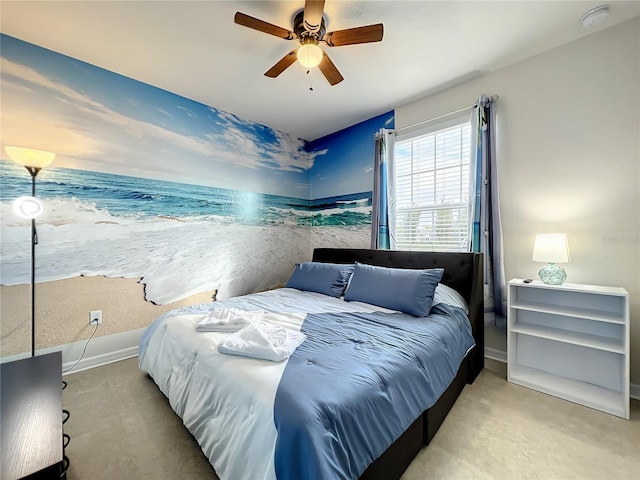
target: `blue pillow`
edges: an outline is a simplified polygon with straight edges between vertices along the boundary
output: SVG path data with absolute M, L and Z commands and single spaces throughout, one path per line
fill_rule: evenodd
M 367 265 L 356 262 L 351 278 L 344 297 L 345 301 L 359 301 L 403 312 L 418 317 L 428 316 L 434 297 L 434 291 L 444 272 L 442 268 L 420 270 L 382 267 Z
M 339 297 L 343 295 L 344 291 L 354 267 L 354 264 L 341 264 L 314 262 L 305 262 L 296 265 L 295 270 L 284 287 L 301 290 L 315 292 L 335 297 Z

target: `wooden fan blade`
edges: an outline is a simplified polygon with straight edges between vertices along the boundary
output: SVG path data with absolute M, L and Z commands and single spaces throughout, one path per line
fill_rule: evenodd
M 306 0 L 304 10 L 304 25 L 307 30 L 314 33 L 319 31 L 321 26 L 324 6 L 324 0 Z
M 272 35 L 288 40 L 296 38 L 295 33 L 286 29 L 247 15 L 237 11 L 234 17 L 234 23 L 253 29 Z
M 328 81 L 332 86 L 337 84 L 344 80 L 343 76 L 340 73 L 336 67 L 325 52 L 323 52 L 323 57 L 318 67 Z
M 341 46 L 365 43 L 378 42 L 382 40 L 383 36 L 383 23 L 371 25 L 330 32 L 325 35 L 323 39 L 328 46 Z
M 281 73 L 295 62 L 297 58 L 297 51 L 294 49 L 287 54 L 272 67 L 264 75 L 271 78 L 275 78 L 281 74 Z

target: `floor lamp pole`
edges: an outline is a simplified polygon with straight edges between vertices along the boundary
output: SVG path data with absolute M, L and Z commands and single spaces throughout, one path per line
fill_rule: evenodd
M 31 218 L 31 223 L 31 356 L 35 357 L 35 247 L 38 243 L 35 218 Z M 25 167 L 29 172 L 32 178 L 32 197 L 36 197 L 36 177 L 41 168 L 33 167 Z
M 13 204 L 13 209 L 16 214 L 22 218 L 31 219 L 31 356 L 35 357 L 35 247 L 38 242 L 35 218 L 43 212 L 43 205 L 36 197 L 36 177 L 40 170 L 50 165 L 53 161 L 55 157 L 55 153 L 23 147 L 11 146 L 5 146 L 4 149 L 9 158 L 18 164 L 24 166 L 32 177 L 32 193 L 31 197 L 20 197 L 15 200 Z

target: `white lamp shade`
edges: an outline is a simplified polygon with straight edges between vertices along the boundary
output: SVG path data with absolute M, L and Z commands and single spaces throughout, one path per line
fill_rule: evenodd
M 26 167 L 32 167 L 41 169 L 50 165 L 53 161 L 55 157 L 55 153 L 27 148 L 6 146 L 5 150 L 10 159 L 17 163 Z
M 30 196 L 23 196 L 17 198 L 13 203 L 12 208 L 15 214 L 16 214 L 22 218 L 29 219 L 35 219 L 43 212 L 44 208 L 42 202 L 38 198 Z
M 532 260 L 538 262 L 561 263 L 566 263 L 570 262 L 570 254 L 567 237 L 563 232 L 558 234 L 542 234 L 536 235 L 533 252 Z
M 297 60 L 304 66 L 308 68 L 312 68 L 318 65 L 323 57 L 323 53 L 320 47 L 312 43 L 308 43 L 301 46 L 297 51 Z

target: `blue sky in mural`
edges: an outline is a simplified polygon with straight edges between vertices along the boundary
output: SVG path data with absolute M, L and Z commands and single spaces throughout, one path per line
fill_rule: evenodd
M 380 128 L 394 128 L 394 113 L 391 111 L 324 137 L 309 143 L 308 148 L 311 152 L 322 153 L 315 161 L 310 173 L 310 198 L 314 199 L 331 197 L 355 193 L 370 192 L 373 187 L 374 135 Z
M 311 153 L 305 151 L 304 141 L 225 112 L 51 51 L 2 35 L 1 84 L 3 99 L 1 116 L 3 145 L 29 146 L 55 152 L 57 166 L 155 179 L 198 184 L 308 199 L 309 185 L 308 171 L 315 159 L 326 153 L 319 149 Z

